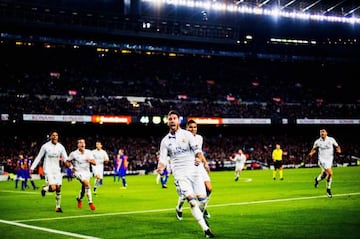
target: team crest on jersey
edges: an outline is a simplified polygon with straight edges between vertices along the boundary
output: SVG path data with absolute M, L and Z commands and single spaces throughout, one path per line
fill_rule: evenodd
M 183 138 L 182 141 L 182 143 L 186 143 L 186 138 Z

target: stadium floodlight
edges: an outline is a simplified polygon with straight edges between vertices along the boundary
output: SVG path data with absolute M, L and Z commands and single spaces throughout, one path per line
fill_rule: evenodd
M 350 11 L 342 16 L 328 15 L 324 15 L 330 13 L 336 6 L 336 5 L 321 14 L 310 14 L 308 10 L 310 9 L 320 2 L 320 0 L 316 1 L 310 5 L 300 11 L 289 11 L 283 10 L 286 8 L 296 2 L 296 0 L 291 1 L 283 6 L 277 6 L 278 8 L 276 11 L 266 8 L 268 1 L 266 0 L 255 6 L 251 7 L 243 5 L 243 1 L 235 1 L 228 3 L 220 2 L 216 1 L 186 0 L 142 0 L 142 2 L 147 2 L 152 3 L 157 6 L 162 5 L 171 5 L 192 8 L 198 8 L 211 10 L 225 12 L 237 12 L 241 14 L 257 15 L 266 16 L 272 16 L 277 17 L 301 19 L 317 21 L 330 22 L 344 23 L 355 24 L 360 24 L 360 18 L 353 15 L 355 11 L 360 8 L 360 7 L 355 8 Z M 352 15 L 351 17 L 348 16 Z
M 360 5 L 359 7 L 357 7 L 344 14 L 344 17 L 349 16 L 347 15 L 353 14 L 356 10 L 360 9 Z
M 323 12 L 324 16 L 326 13 L 332 12 L 331 11 L 340 5 L 347 0 L 344 0 L 340 2 L 327 9 L 327 10 Z

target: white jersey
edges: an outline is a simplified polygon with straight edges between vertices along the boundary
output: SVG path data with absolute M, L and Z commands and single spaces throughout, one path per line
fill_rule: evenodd
M 202 151 L 203 143 L 203 137 L 201 135 L 197 134 L 196 133 L 195 138 L 196 142 L 200 150 L 201 149 Z
M 92 167 L 93 173 L 94 175 L 99 174 L 100 176 L 103 175 L 104 167 L 104 162 L 109 160 L 109 157 L 106 151 L 102 149 L 98 150 L 99 149 L 96 149 L 92 150 L 93 155 L 96 162 L 96 165 L 91 165 Z
M 236 154 L 234 158 L 235 164 L 235 170 L 242 170 L 244 167 L 246 160 L 246 156 L 243 154 Z
M 90 164 L 87 160 L 94 160 L 94 158 L 93 154 L 91 150 L 87 149 L 82 153 L 77 149 L 78 150 L 72 151 L 69 155 L 68 160 L 69 162 L 70 160 L 74 167 L 75 171 L 75 176 L 82 179 L 88 179 L 89 181 L 90 175 Z
M 202 181 L 210 181 L 210 178 L 207 171 L 206 171 L 205 167 L 203 163 L 199 163 L 201 164 L 196 168 L 198 169 L 202 179 L 204 180 Z M 197 134 L 196 133 L 195 138 L 196 142 L 199 148 L 202 150 L 203 144 L 203 137 L 201 135 Z
M 318 160 L 321 162 L 325 161 L 330 162 L 332 162 L 334 158 L 334 147 L 338 147 L 338 143 L 336 141 L 333 137 L 328 136 L 324 139 L 321 138 L 321 137 L 314 142 L 313 148 L 318 148 Z
M 42 158 L 44 160 L 43 165 L 44 172 L 47 174 L 57 173 L 61 172 L 60 161 L 65 160 L 68 158 L 67 152 L 66 151 L 64 147 L 61 143 L 54 144 L 50 141 L 41 146 L 41 148 L 39 152 L 31 166 L 30 170 L 34 170 L 39 163 Z
M 162 140 L 160 146 L 160 162 L 167 166 L 168 158 L 169 156 L 170 160 L 171 170 L 175 178 L 181 176 L 189 175 L 193 174 L 196 168 L 195 163 L 195 154 L 203 151 L 198 147 L 198 146 L 192 133 L 184 129 L 180 129 L 176 131 L 175 135 L 167 134 Z

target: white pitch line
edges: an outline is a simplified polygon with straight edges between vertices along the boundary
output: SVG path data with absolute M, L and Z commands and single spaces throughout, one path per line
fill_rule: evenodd
M 19 191 L 7 190 L 0 190 L 0 192 L 14 193 L 25 194 L 23 193 L 30 194 L 40 194 L 39 191 L 35 191 L 31 192 L 23 190 Z
M 14 225 L 15 226 L 27 228 L 44 231 L 57 234 L 61 234 L 64 235 L 78 238 L 91 239 L 101 239 L 99 238 L 90 236 L 82 235 L 80 234 L 67 232 L 53 229 L 46 228 L 35 226 L 33 226 L 21 223 L 8 221 L 0 219 L 0 222 L 6 224 Z
M 268 200 L 264 200 L 249 202 L 243 202 L 233 203 L 223 204 L 209 205 L 209 207 L 223 207 L 227 206 L 246 205 L 255 204 L 270 203 L 277 202 L 294 201 L 305 200 L 321 198 L 327 197 L 327 195 L 323 195 L 319 196 L 314 196 L 304 197 L 292 198 L 276 199 Z M 338 194 L 333 195 L 333 197 L 340 197 L 349 196 L 360 195 L 360 191 L 356 193 Z
M 26 222 L 41 221 L 58 220 L 69 219 L 80 218 L 101 217 L 105 216 L 124 215 L 159 212 L 169 211 L 173 211 L 175 209 L 173 208 L 169 208 L 168 209 L 164 209 L 142 210 L 138 211 L 118 212 L 111 213 L 95 214 L 87 215 L 69 216 L 65 217 L 47 218 L 37 218 L 33 219 L 21 220 L 13 221 L 16 222 Z M 208 208 L 217 207 L 237 206 L 242 205 L 260 204 L 278 202 L 293 201 L 306 200 L 322 198 L 327 197 L 326 195 L 323 195 L 319 196 L 313 196 L 305 197 L 289 198 L 279 199 L 265 200 L 245 202 L 230 203 L 224 204 L 215 204 L 208 205 Z M 334 194 L 333 197 L 344 197 L 349 196 L 360 195 L 360 191 L 356 193 L 338 194 Z M 328 199 L 331 200 L 333 199 Z

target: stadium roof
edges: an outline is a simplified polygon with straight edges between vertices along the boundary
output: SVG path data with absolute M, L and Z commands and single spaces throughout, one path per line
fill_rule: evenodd
M 187 17 L 195 18 L 201 15 L 202 19 L 207 21 L 216 16 L 220 16 L 223 18 L 227 16 L 238 16 L 243 14 L 247 15 L 284 17 L 288 18 L 310 20 L 336 22 L 353 23 L 360 24 L 360 3 L 352 0 L 304 0 L 230 0 L 220 1 L 222 0 L 186 0 L 182 1 L 158 0 L 142 0 L 139 9 L 139 14 L 149 11 L 155 11 L 158 16 L 163 16 L 165 15 L 171 16 L 175 11 L 177 15 L 191 12 Z
M 79 7 L 83 9 L 97 9 L 103 11 L 117 11 L 122 5 L 138 5 L 144 2 L 152 2 L 158 5 L 169 4 L 183 4 L 192 5 L 204 3 L 205 4 L 222 4 L 233 5 L 256 8 L 269 9 L 278 8 L 287 11 L 294 11 L 312 14 L 316 14 L 346 17 L 360 17 L 360 2 L 357 0 L 127 0 L 94 0 L 90 1 L 86 0 L 65 0 L 59 1 L 37 0 L 0 0 L 0 3 L 23 4 L 54 7 L 75 8 Z
M 270 8 L 276 7 L 288 11 L 298 11 L 306 13 L 317 14 L 346 17 L 355 16 L 360 16 L 360 2 L 355 0 L 228 0 L 224 2 L 234 3 L 238 5 L 245 5 L 253 7 Z
M 95 41 L 108 41 L 118 43 L 144 44 L 144 42 L 153 46 L 173 46 L 220 50 L 231 50 L 251 52 L 255 49 L 262 52 L 264 48 L 272 52 L 276 49 L 283 46 L 282 50 L 292 52 L 295 46 L 297 51 L 303 52 L 303 47 L 313 52 L 316 47 L 323 56 L 324 47 L 329 51 L 343 55 L 350 51 L 352 56 L 359 50 L 360 14 L 360 0 L 204 0 L 64 0 L 60 1 L 36 0 L 0 0 L 0 25 L 2 33 L 27 35 L 33 37 L 37 35 L 47 37 L 74 38 Z M 275 8 L 287 13 L 296 12 L 299 18 L 295 18 L 291 15 L 277 15 Z M 349 19 L 356 19 L 355 22 L 338 21 L 339 18 Z M 329 17 L 329 22 L 323 21 L 325 17 Z M 319 16 L 309 19 L 309 15 Z M 225 4 L 232 6 L 224 9 Z

